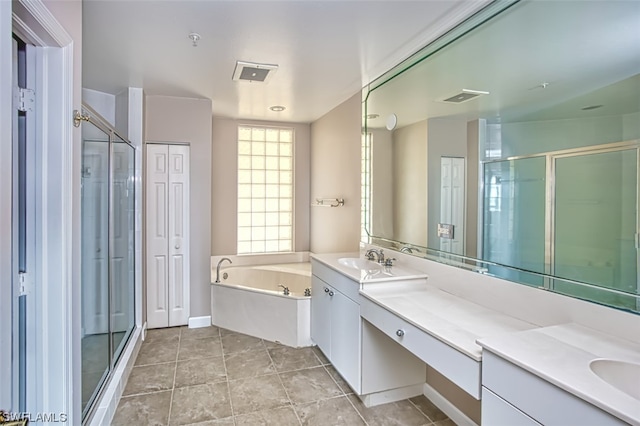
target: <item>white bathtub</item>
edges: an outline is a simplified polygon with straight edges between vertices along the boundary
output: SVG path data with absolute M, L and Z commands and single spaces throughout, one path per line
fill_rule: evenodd
M 305 295 L 305 289 L 311 289 L 311 263 L 289 263 L 285 264 L 255 266 L 229 267 L 220 270 L 220 283 L 215 283 L 215 270 L 212 279 L 212 324 L 220 327 L 294 347 L 311 346 L 310 329 L 310 297 Z M 289 289 L 289 295 L 285 295 L 283 288 L 278 285 L 283 285 Z

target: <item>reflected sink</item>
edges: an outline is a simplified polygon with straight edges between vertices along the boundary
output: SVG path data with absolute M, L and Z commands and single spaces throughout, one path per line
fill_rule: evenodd
M 380 272 L 383 267 L 375 262 L 364 259 L 358 258 L 352 257 L 354 258 L 341 258 L 337 260 L 341 265 L 358 270 L 367 272 L 369 274 L 375 274 Z
M 597 359 L 590 362 L 589 366 L 592 372 L 604 381 L 619 390 L 640 401 L 640 364 L 626 362 L 617 360 L 607 359 Z

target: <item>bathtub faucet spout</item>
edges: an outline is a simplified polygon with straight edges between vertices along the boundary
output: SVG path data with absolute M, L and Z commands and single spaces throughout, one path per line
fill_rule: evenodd
M 232 263 L 232 262 L 229 258 L 225 257 L 221 259 L 220 260 L 217 264 L 216 271 L 216 278 L 215 283 L 220 283 L 220 278 L 219 280 L 220 274 L 220 269 L 221 265 L 224 261 L 228 261 L 231 265 Z
M 290 293 L 290 292 L 289 288 L 283 285 L 280 285 L 278 286 L 283 288 L 283 294 L 285 295 L 289 295 Z

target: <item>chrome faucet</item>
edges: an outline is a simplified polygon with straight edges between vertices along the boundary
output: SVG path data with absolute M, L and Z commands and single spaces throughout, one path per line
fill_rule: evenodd
M 404 246 L 400 251 L 400 252 L 404 252 L 412 254 L 415 250 L 415 252 L 419 252 L 420 250 L 416 248 L 408 246 Z
M 374 258 L 374 254 L 375 254 L 376 259 L 379 264 L 383 264 L 385 261 L 384 254 L 382 249 L 379 250 L 375 249 L 369 249 L 366 253 L 365 255 L 368 260 L 373 260 Z
M 220 260 L 217 264 L 216 271 L 216 278 L 215 283 L 220 283 L 219 277 L 220 275 L 220 268 L 223 261 L 228 261 L 231 265 L 232 263 L 232 261 L 228 258 L 225 257 L 221 259 Z

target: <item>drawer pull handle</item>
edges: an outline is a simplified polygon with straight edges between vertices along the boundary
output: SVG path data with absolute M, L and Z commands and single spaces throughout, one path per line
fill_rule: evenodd
M 328 293 L 330 291 L 329 288 L 325 287 L 324 290 L 325 293 Z
M 403 337 L 405 333 L 405 331 L 401 329 L 399 329 L 396 331 L 396 335 L 399 337 Z
M 329 294 L 329 296 L 332 296 L 330 297 L 334 296 L 334 292 L 332 291 L 330 291 Z

